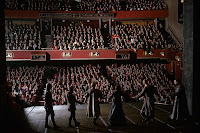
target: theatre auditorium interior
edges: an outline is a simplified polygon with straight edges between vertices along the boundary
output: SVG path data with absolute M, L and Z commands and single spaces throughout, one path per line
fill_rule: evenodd
M 200 30 L 199 26 L 200 22 L 200 0 L 0 0 L 0 122 L 0 133 L 113 133 L 187 133 L 200 132 L 200 52 Z M 51 110 L 48 110 L 46 99 L 48 94 L 50 98 Z M 73 113 L 72 104 L 69 95 L 73 88 L 71 96 L 75 103 Z M 93 114 L 90 118 L 87 111 L 91 109 Z M 91 89 L 98 90 L 101 95 L 96 92 Z M 49 84 L 50 91 L 47 90 Z M 100 112 L 96 112 L 98 107 Z

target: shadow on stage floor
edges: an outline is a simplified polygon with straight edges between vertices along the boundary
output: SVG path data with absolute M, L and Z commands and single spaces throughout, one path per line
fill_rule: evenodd
M 87 105 L 85 104 L 81 105 L 77 105 L 76 116 L 77 120 L 82 124 L 76 128 L 68 128 L 68 119 L 70 114 L 68 111 L 68 105 L 54 105 L 55 116 L 55 120 L 57 124 L 60 128 L 55 130 L 52 125 L 51 118 L 49 121 L 49 125 L 53 128 L 48 129 L 44 127 L 45 121 L 45 111 L 44 106 L 36 106 L 25 108 L 25 114 L 30 125 L 33 130 L 42 133 L 105 133 L 109 132 L 118 133 L 170 133 L 178 133 L 199 132 L 199 126 L 193 122 L 189 121 L 182 122 L 172 121 L 169 118 L 171 110 L 171 105 L 155 105 L 155 120 L 150 123 L 142 123 L 139 109 L 140 110 L 142 103 L 124 103 L 123 106 L 124 112 L 126 116 L 127 122 L 127 126 L 115 127 L 109 127 L 108 122 L 108 116 L 110 109 L 110 104 L 101 104 L 101 117 L 97 120 L 98 126 L 94 126 L 92 123 L 92 119 L 86 116 L 86 111 Z

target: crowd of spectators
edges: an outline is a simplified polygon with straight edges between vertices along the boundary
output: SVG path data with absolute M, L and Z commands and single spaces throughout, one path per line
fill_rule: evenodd
M 113 82 L 121 86 L 130 99 L 141 91 L 142 87 L 142 80 L 145 79 L 157 88 L 160 96 L 157 100 L 158 102 L 166 104 L 173 104 L 173 100 L 174 88 L 173 84 L 169 78 L 165 64 L 152 63 L 150 64 L 145 64 L 142 66 L 138 64 L 123 64 L 117 67 L 114 64 L 106 67 L 110 74 L 105 77 L 100 70 L 103 68 L 99 65 L 91 66 L 91 65 L 56 67 L 53 66 L 49 67 L 44 66 L 40 67 L 36 66 L 32 67 L 23 66 L 18 68 L 7 68 L 7 81 L 12 83 L 12 94 L 15 96 L 20 96 L 23 101 L 28 105 L 34 105 L 36 97 L 38 96 L 38 89 L 41 89 L 41 85 L 45 74 L 45 70 L 50 68 L 56 72 L 53 78 L 50 80 L 53 88 L 52 91 L 52 96 L 55 103 L 61 105 L 66 104 L 67 100 L 67 94 L 71 86 L 73 86 L 77 101 L 86 102 L 85 94 L 91 87 L 91 83 L 96 82 L 96 87 L 102 91 L 103 95 L 102 103 L 107 103 L 115 87 Z M 112 26 L 109 47 L 106 47 L 103 36 L 99 28 L 93 28 L 89 26 L 80 25 L 76 26 L 71 24 L 67 26 L 52 26 L 51 36 L 52 38 L 52 48 L 58 50 L 83 50 L 106 49 L 110 48 L 118 50 L 121 49 L 132 49 L 136 51 L 139 49 L 143 49 L 146 51 L 151 51 L 155 49 L 164 49 L 166 48 L 174 50 L 182 49 L 182 46 L 174 43 L 163 35 L 154 25 L 150 24 L 141 26 L 134 24 L 120 25 Z M 120 11 L 127 10 L 125 11 L 144 10 L 159 10 L 166 9 L 167 7 L 163 0 L 129 0 L 125 1 L 115 0 L 82 0 L 75 4 L 69 0 L 25 0 L 21 1 L 17 0 L 6 0 L 5 9 L 16 10 L 29 10 L 52 11 L 69 11 L 73 10 L 102 12 L 106 13 L 110 11 Z M 36 25 L 29 25 L 25 24 L 15 25 L 10 20 L 5 27 L 5 44 L 6 50 L 41 50 L 41 34 L 40 27 Z
M 139 10 L 159 10 L 166 9 L 167 7 L 163 0 L 127 0 L 126 2 L 118 0 L 81 0 L 77 1 L 65 0 L 22 0 L 24 1 L 18 0 L 6 0 L 6 3 L 5 8 L 11 10 L 29 10 L 48 11 L 72 11 L 76 10 L 81 11 L 93 11 L 98 12 L 102 11 L 102 12 L 106 13 L 110 11 L 119 11 L 124 10 L 128 11 Z
M 123 49 L 134 49 L 135 51 L 139 49 L 143 49 L 147 51 L 150 51 L 156 49 L 162 49 L 166 48 L 175 50 L 179 49 L 180 46 L 175 43 L 173 43 L 169 42 L 167 38 L 165 38 L 159 30 L 154 27 L 156 26 L 152 24 L 144 25 L 140 26 L 136 24 L 125 24 L 127 25 L 122 25 L 112 26 L 111 33 L 112 35 L 110 41 L 110 46 L 111 48 L 115 48 L 116 50 Z
M 155 49 L 163 49 L 180 50 L 182 49 L 182 45 L 176 44 L 171 37 L 167 34 L 163 35 L 163 32 L 161 32 L 152 24 L 142 25 L 140 26 L 136 24 L 128 24 L 124 25 L 122 24 L 114 26 L 112 26 L 111 31 L 111 35 L 107 36 L 108 40 L 110 40 L 108 44 L 104 44 L 104 40 L 105 36 L 103 36 L 100 29 L 98 28 L 92 28 L 89 26 L 84 26 L 83 24 L 78 26 L 75 26 L 71 24 L 68 26 L 53 26 L 52 31 L 53 49 L 62 50 L 82 50 L 91 49 L 89 50 L 98 49 L 116 49 L 117 51 L 121 49 L 131 49 L 137 51 L 138 49 L 142 49 L 149 52 L 154 50 Z
M 50 82 L 52 85 L 52 97 L 56 105 L 63 105 L 67 103 L 67 94 L 70 87 L 74 87 L 74 92 L 76 99 L 82 102 L 86 102 L 85 94 L 92 87 L 90 83 L 96 83 L 96 88 L 100 89 L 103 95 L 103 97 L 100 102 L 103 103 L 108 103 L 111 95 L 116 85 L 120 85 L 126 96 L 126 101 L 130 100 L 142 90 L 143 86 L 142 82 L 144 78 L 152 85 L 154 85 L 157 89 L 160 97 L 157 98 L 157 102 L 165 104 L 173 104 L 174 86 L 170 77 L 167 71 L 165 64 L 155 63 L 150 63 L 146 64 L 143 64 L 143 66 L 140 64 L 123 64 L 116 67 L 114 64 L 106 66 L 107 75 L 103 74 L 102 70 L 102 66 L 98 64 L 96 65 L 65 66 L 61 67 L 53 66 L 42 66 L 40 67 L 36 66 L 32 67 L 24 66 L 17 68 L 7 68 L 7 81 L 12 83 L 12 93 L 14 96 L 18 96 L 28 105 L 34 105 L 36 97 L 40 94 L 37 93 L 40 91 L 42 92 L 40 99 L 44 98 L 45 90 L 44 85 L 42 85 L 46 70 L 54 71 L 54 75 L 50 78 Z
M 77 6 L 77 10 L 86 11 L 96 11 L 94 12 L 100 13 L 102 10 L 102 12 L 106 13 L 110 11 L 118 11 L 122 10 L 122 8 L 120 4 L 120 0 L 81 0 L 81 2 L 79 2 Z
M 18 0 L 5 0 L 5 9 L 14 10 L 18 10 L 21 5 L 19 4 Z
M 53 11 L 58 11 L 56 10 L 65 11 L 69 11 L 71 10 L 71 6 L 69 2 L 71 0 L 29 0 L 27 4 L 27 9 L 25 10 L 38 10 Z
M 5 26 L 5 44 L 6 50 L 40 50 L 41 48 L 41 34 L 39 26 L 33 25 L 22 24 L 18 25 L 14 25 L 11 20 L 10 22 L 9 20 L 8 25 Z
M 129 11 L 142 10 L 160 10 L 167 9 L 167 6 L 163 0 L 127 0 L 126 2 L 126 6 L 125 10 Z
M 31 67 L 25 66 L 21 66 L 17 68 L 15 68 L 7 67 L 7 81 L 11 83 L 12 85 L 12 95 L 16 97 L 16 96 L 20 97 L 23 102 L 24 100 L 24 105 L 27 106 L 35 105 L 36 103 L 36 98 L 38 95 L 39 89 L 43 89 L 42 86 L 42 81 L 44 76 L 45 68 L 46 67 L 37 67 L 39 66 Z
M 144 66 L 141 66 L 137 64 L 123 64 L 115 69 L 114 65 L 110 66 L 107 66 L 107 70 L 108 69 L 113 80 L 123 88 L 125 93 L 130 97 L 130 99 L 136 95 L 141 91 L 143 87 L 143 82 L 142 84 L 143 79 L 146 79 L 149 83 L 157 88 L 159 96 L 160 96 L 157 100 L 157 102 L 167 104 L 173 104 L 173 99 L 174 89 L 173 82 L 172 82 L 168 73 L 165 65 L 163 64 L 156 63 L 152 63 L 148 64 L 144 64 Z
M 17 0 L 6 0 L 5 5 L 5 9 L 14 10 L 30 10 L 47 11 L 70 11 L 71 9 L 70 0 L 23 0 L 25 1 Z
M 103 35 L 102 37 L 101 30 L 98 28 L 92 28 L 89 26 L 84 26 L 83 24 L 78 26 L 75 26 L 71 24 L 68 26 L 53 26 L 52 31 L 53 49 L 62 50 L 77 50 L 96 49 L 105 49 Z
M 85 96 L 87 91 L 92 87 L 91 84 L 91 83 L 95 82 L 97 87 L 101 90 L 104 98 L 100 101 L 104 103 L 108 102 L 108 96 L 111 95 L 113 88 L 113 87 L 106 78 L 102 75 L 100 71 L 101 67 L 100 65 L 93 66 L 89 67 L 89 65 L 82 65 L 84 66 L 68 67 L 60 67 L 62 68 L 55 67 L 53 68 L 56 73 L 53 79 L 51 79 L 52 87 L 52 95 L 53 99 L 56 103 L 57 104 L 66 104 L 67 98 L 67 94 L 71 85 L 74 89 L 74 93 L 77 100 L 82 102 L 86 102 L 86 100 Z
M 111 27 L 111 34 L 107 37 L 110 41 L 106 45 L 104 40 L 105 36 L 103 36 L 99 28 L 93 28 L 89 26 L 85 26 L 82 24 L 76 26 L 72 24 L 66 26 L 52 26 L 52 30 L 51 34 L 52 38 L 52 48 L 56 50 L 84 50 L 107 49 L 116 49 L 117 51 L 121 49 L 131 49 L 135 51 L 142 49 L 149 52 L 155 49 L 165 49 L 178 50 L 182 50 L 182 45 L 178 44 L 177 45 L 170 35 L 164 36 L 163 33 L 158 30 L 153 24 L 143 25 L 140 26 L 136 24 L 127 24 L 125 25 L 121 24 Z M 31 25 L 23 24 L 17 25 L 12 23 L 12 21 L 8 21 L 8 23 L 5 27 L 5 44 L 6 50 L 40 50 L 42 43 L 40 27 L 36 25 Z

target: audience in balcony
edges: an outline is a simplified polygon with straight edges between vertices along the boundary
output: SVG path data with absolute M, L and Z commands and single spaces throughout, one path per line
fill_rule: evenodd
M 5 5 L 5 9 L 14 10 L 29 10 L 46 11 L 70 11 L 71 9 L 70 0 L 27 0 L 23 1 L 17 0 L 6 0 Z
M 77 10 L 86 11 L 94 11 L 98 13 L 102 12 L 105 13 L 109 12 L 110 11 L 118 11 L 122 10 L 120 3 L 120 1 L 118 0 L 98 0 L 100 1 L 96 0 L 82 0 L 77 6 Z
M 112 35 L 110 41 L 110 47 L 118 50 L 121 49 L 133 49 L 136 51 L 139 49 L 143 49 L 146 51 L 150 51 L 156 49 L 164 49 L 166 48 L 176 50 L 180 48 L 180 46 L 175 44 L 175 43 L 170 40 L 162 35 L 162 34 L 159 30 L 155 28 L 155 26 L 151 24 L 145 25 L 140 26 L 135 24 L 125 24 L 127 25 L 122 25 L 112 26 L 111 33 Z
M 39 26 L 33 25 L 28 25 L 26 24 L 14 25 L 11 20 L 5 27 L 5 44 L 6 50 L 40 50 L 41 48 L 41 34 Z
M 179 50 L 181 51 L 183 46 L 180 44 L 176 44 L 175 42 L 169 34 L 164 34 L 164 32 L 160 32 L 153 24 L 142 25 L 140 26 L 136 24 L 120 24 L 111 27 L 111 35 L 108 36 L 109 39 L 108 44 L 105 44 L 104 37 L 99 28 L 93 28 L 90 26 L 84 26 L 83 24 L 74 26 L 75 25 L 71 24 L 67 26 L 61 26 L 57 25 L 52 26 L 52 30 L 51 34 L 52 38 L 52 48 L 56 50 L 85 50 L 108 49 L 116 49 L 116 51 L 123 49 L 130 49 L 136 51 L 139 49 L 142 49 L 148 52 L 152 51 L 155 49 L 164 49 Z M 14 25 L 12 21 L 8 21 L 8 23 L 5 28 L 5 44 L 6 50 L 40 50 L 42 46 L 41 38 L 42 34 L 39 26 L 35 25 L 19 24 L 20 25 L 15 24 Z
M 105 49 L 103 36 L 102 35 L 100 29 L 96 28 L 92 28 L 89 26 L 84 26 L 83 24 L 78 26 L 74 26 L 71 24 L 68 26 L 53 26 L 52 33 L 53 45 L 53 49 L 62 50 L 86 50 L 91 49 L 89 50 L 96 49 Z
M 47 11 L 94 11 L 98 13 L 102 12 L 105 13 L 112 11 L 126 11 L 145 10 L 159 10 L 166 9 L 167 7 L 163 0 L 128 0 L 124 2 L 125 1 L 115 0 L 83 0 L 79 1 L 63 0 L 26 0 L 22 1 L 18 0 L 6 0 L 5 9 L 12 10 L 28 10 Z
M 163 0 L 127 0 L 126 2 L 126 6 L 125 10 L 129 11 L 142 10 L 160 10 L 167 9 L 167 5 L 165 4 Z

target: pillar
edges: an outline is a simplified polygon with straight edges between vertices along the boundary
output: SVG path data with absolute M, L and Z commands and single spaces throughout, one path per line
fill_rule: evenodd
M 200 1 L 198 0 L 193 0 L 193 9 L 194 7 L 193 14 L 193 27 L 194 31 L 193 32 L 193 43 L 194 45 L 193 50 L 194 48 L 193 55 L 193 61 L 194 67 L 193 65 L 194 72 L 194 76 L 193 74 L 194 79 L 193 84 L 194 82 L 193 91 L 194 95 L 193 100 L 193 109 L 192 111 L 193 115 L 193 119 L 194 117 L 196 121 L 200 122 L 200 83 L 200 60 L 200 27 L 199 28 L 200 21 L 200 13 L 199 15 L 200 9 Z
M 200 116 L 199 111 L 200 113 L 199 105 L 200 107 L 200 83 L 200 67 L 199 62 L 200 64 L 199 58 L 200 60 L 200 51 L 199 53 L 200 48 L 199 37 L 200 39 L 199 32 L 198 23 L 200 23 L 198 12 L 200 12 L 198 8 L 200 2 L 197 0 L 185 0 L 183 6 L 184 6 L 183 11 L 183 39 L 184 37 L 183 44 L 183 85 L 185 88 L 189 113 L 192 117 L 192 119 L 199 121 Z

